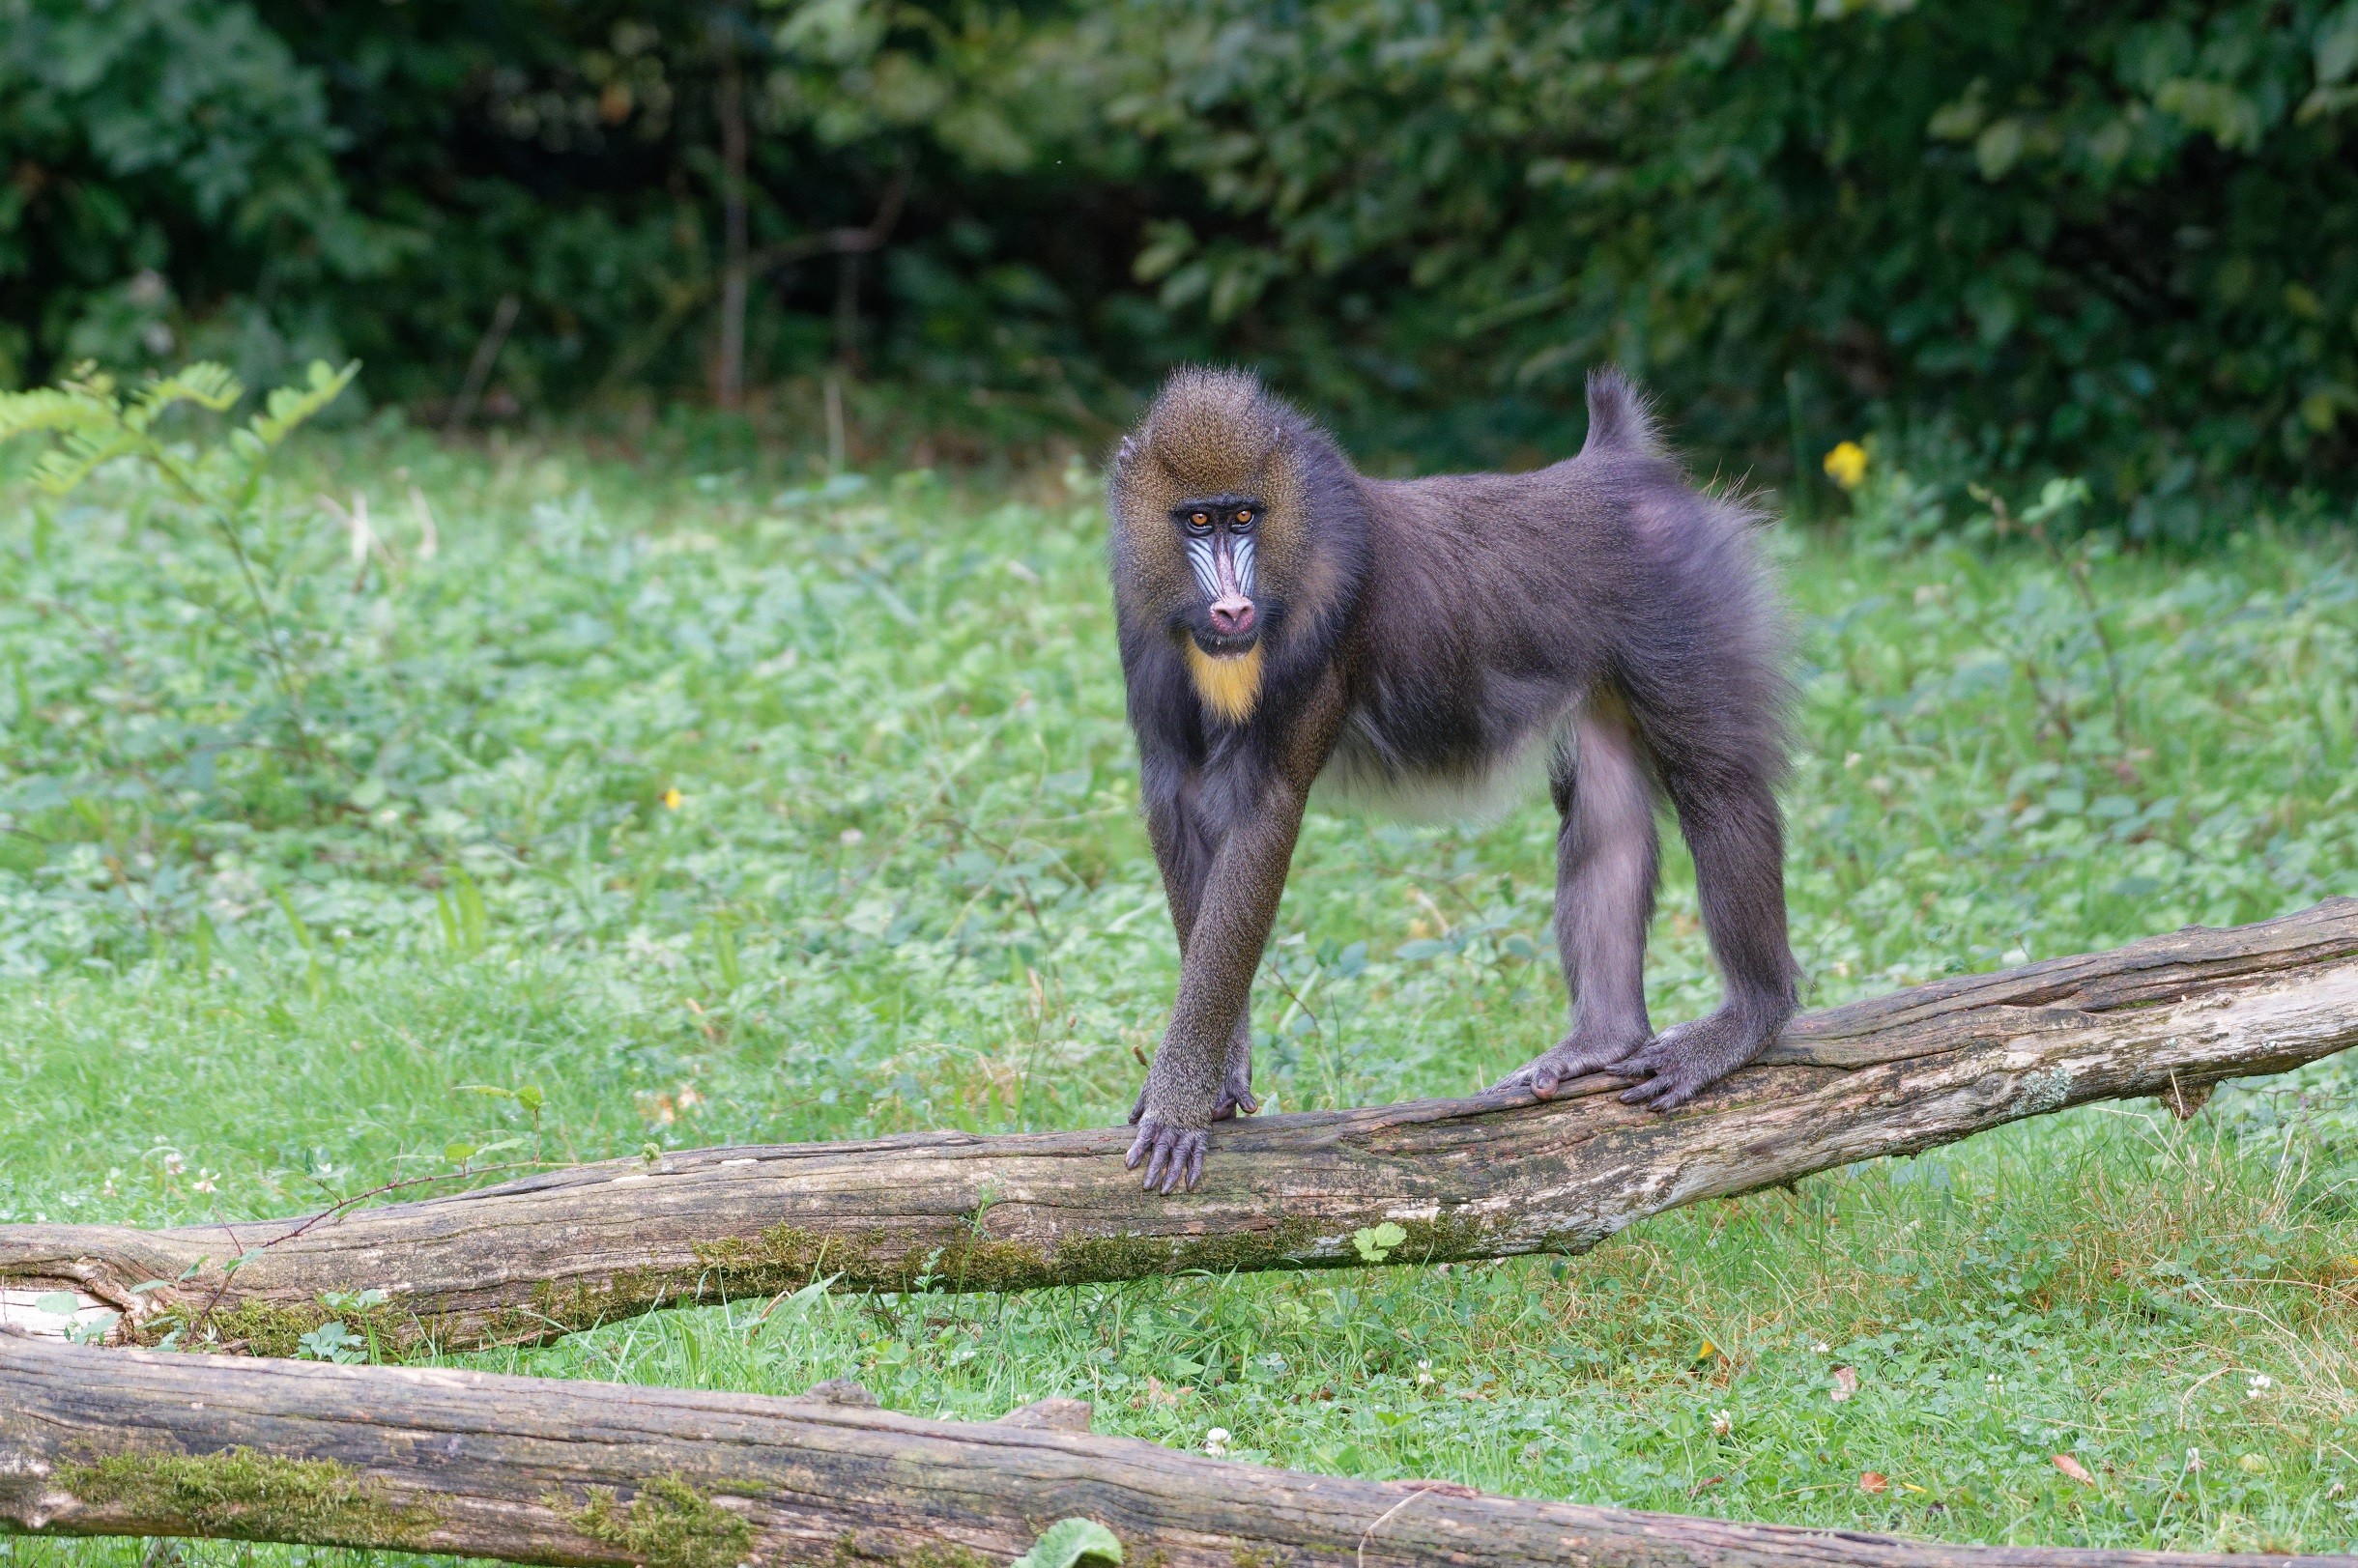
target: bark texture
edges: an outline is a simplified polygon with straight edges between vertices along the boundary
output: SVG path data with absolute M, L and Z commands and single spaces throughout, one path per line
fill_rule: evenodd
M 448 1348 L 537 1340 L 663 1305 L 777 1292 L 831 1275 L 841 1289 L 998 1291 L 1167 1273 L 1397 1264 L 1587 1249 L 1637 1219 L 1682 1204 L 1768 1187 L 1851 1161 L 1916 1152 L 2013 1121 L 2093 1100 L 2156 1096 L 2187 1115 L 2220 1079 L 2290 1069 L 2358 1043 L 2358 900 L 2337 899 L 2278 921 L 2227 930 L 2190 929 L 2114 951 L 1947 981 L 1797 1018 L 1763 1061 L 1670 1117 L 1620 1105 L 1605 1075 L 1579 1081 L 1545 1104 L 1519 1095 L 1257 1118 L 1218 1127 L 1203 1185 L 1192 1195 L 1148 1196 L 1122 1164 L 1127 1128 L 993 1137 L 935 1132 L 844 1144 L 722 1148 L 572 1168 L 463 1194 L 332 1216 L 152 1232 L 99 1226 L 0 1226 L 0 1297 L 19 1326 L 62 1328 L 32 1305 L 46 1293 L 72 1292 L 87 1325 L 120 1311 L 114 1337 L 152 1343 L 173 1328 L 258 1354 L 282 1354 L 329 1316 L 373 1331 L 387 1350 L 430 1340 Z M 1388 1248 L 1360 1234 L 1389 1223 L 1401 1238 Z M 351 1293 L 382 1291 L 382 1302 L 356 1308 Z
M 1005 1563 L 1060 1518 L 1094 1518 L 1122 1541 L 1128 1563 L 1192 1568 L 1291 1564 L 1576 1564 L 1625 1568 L 2160 1568 L 2166 1565 L 2358 1564 L 2358 1557 L 2215 1557 L 2130 1552 L 1964 1547 L 1504 1497 L 1439 1483 L 1342 1480 L 1221 1461 L 1048 1422 L 936 1423 L 875 1409 L 839 1383 L 829 1399 L 785 1399 L 426 1370 L 112 1352 L 0 1334 L 0 1526 L 47 1535 L 185 1535 L 440 1552 L 529 1563 L 703 1568 L 796 1563 L 895 1563 L 929 1568 Z

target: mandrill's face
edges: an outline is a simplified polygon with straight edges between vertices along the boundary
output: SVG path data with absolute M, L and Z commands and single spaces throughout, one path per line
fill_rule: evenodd
M 1214 659 L 1241 658 L 1255 648 L 1262 627 L 1255 600 L 1254 539 L 1262 505 L 1256 499 L 1222 493 L 1212 497 L 1183 499 L 1170 512 L 1197 593 L 1175 617 L 1200 653 Z
M 1264 657 L 1270 639 L 1283 636 L 1288 584 L 1298 578 L 1305 550 L 1300 465 L 1280 420 L 1253 379 L 1231 372 L 1193 372 L 1176 377 L 1116 456 L 1109 486 L 1114 521 L 1115 586 L 1130 625 L 1161 627 L 1170 639 L 1209 717 L 1229 725 L 1245 724 L 1259 705 Z

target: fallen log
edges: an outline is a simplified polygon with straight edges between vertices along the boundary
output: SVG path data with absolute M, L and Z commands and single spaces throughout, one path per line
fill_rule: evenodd
M 0 1526 L 42 1535 L 179 1535 L 403 1550 L 592 1568 L 732 1568 L 732 1564 L 895 1562 L 937 1568 L 1009 1561 L 1055 1520 L 1086 1517 L 1109 1528 L 1133 1564 L 1234 1568 L 1239 1564 L 1576 1563 L 1607 1568 L 2158 1568 L 2168 1565 L 2355 1564 L 2358 1557 L 2214 1557 L 2117 1551 L 1966 1547 L 1514 1498 L 1453 1485 L 1331 1478 L 1213 1459 L 1050 1422 L 944 1423 L 882 1411 L 837 1384 L 834 1399 L 791 1399 L 431 1370 L 101 1351 L 0 1333 Z
M 855 1143 L 722 1148 L 569 1168 L 463 1194 L 333 1215 L 150 1232 L 104 1226 L 0 1226 L 0 1297 L 17 1325 L 64 1330 L 68 1306 L 91 1332 L 154 1344 L 172 1331 L 267 1355 L 290 1354 L 300 1336 L 333 1317 L 392 1352 L 429 1340 L 447 1348 L 536 1341 L 655 1307 L 778 1292 L 828 1277 L 841 1289 L 999 1291 L 1170 1273 L 1405 1264 L 1587 1249 L 1637 1219 L 1682 1204 L 1759 1189 L 1855 1160 L 1916 1152 L 2024 1118 L 2099 1099 L 2159 1096 L 2187 1115 L 2220 1079 L 2281 1071 L 2358 1044 L 2358 900 L 2340 898 L 2270 923 L 2224 930 L 2193 928 L 2118 950 L 1937 983 L 1797 1018 L 1760 1063 L 1671 1117 L 1622 1106 L 1609 1075 L 1581 1080 L 1548 1103 L 1508 1095 L 1261 1118 L 1221 1126 L 1198 1192 L 1149 1196 L 1122 1166 L 1123 1128 L 992 1137 L 932 1132 Z

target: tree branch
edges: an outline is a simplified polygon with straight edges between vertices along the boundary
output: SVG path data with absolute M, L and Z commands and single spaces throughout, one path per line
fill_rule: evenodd
M 854 255 L 881 249 L 896 226 L 906 199 L 908 178 L 906 168 L 895 173 L 880 201 L 878 210 L 867 226 L 841 227 L 765 246 L 749 256 L 748 271 L 756 276 L 784 265 L 824 254 Z
M 1620 1105 L 1609 1075 L 1580 1080 L 1548 1103 L 1499 1096 L 1251 1119 L 1216 1127 L 1204 1185 L 1192 1195 L 1147 1196 L 1121 1164 L 1127 1128 L 998 1136 L 927 1132 L 856 1143 L 720 1148 L 568 1168 L 469 1193 L 350 1212 L 323 1224 L 300 1218 L 149 1232 L 108 1226 L 0 1226 L 0 1318 L 62 1333 L 67 1324 L 35 1308 L 43 1293 L 73 1292 L 86 1334 L 106 1310 L 125 1314 L 113 1336 L 153 1343 L 175 1328 L 261 1354 L 289 1354 L 301 1334 L 335 1318 L 392 1351 L 429 1340 L 447 1348 L 533 1341 L 662 1306 L 777 1292 L 831 1275 L 840 1289 L 998 1291 L 1179 1272 L 1345 1267 L 1586 1250 L 1639 1218 L 1688 1203 L 1758 1190 L 1853 1161 L 1914 1153 L 2007 1123 L 2094 1100 L 2159 1096 L 2188 1110 L 2219 1080 L 2286 1070 L 2358 1044 L 2358 900 L 2336 899 L 2282 920 L 2228 930 L 2190 929 L 2118 950 L 1946 981 L 1797 1018 L 1763 1060 L 1671 1117 Z M 383 1291 L 379 1305 L 328 1309 L 323 1295 Z
M 796 1399 L 430 1370 L 96 1351 L 0 1333 L 0 1526 L 45 1536 L 178 1535 L 403 1550 L 590 1568 L 726 1568 L 744 1562 L 1005 1563 L 1059 1518 L 1091 1517 L 1122 1540 L 1128 1561 L 1178 1568 L 1231 1568 L 1244 1563 L 1523 1565 L 1565 1562 L 1615 1568 L 2191 1568 L 2214 1565 L 2353 1565 L 2352 1557 L 2213 1557 L 2140 1552 L 1965 1547 L 1490 1496 L 1449 1483 L 1330 1478 L 1219 1460 L 1089 1432 L 1079 1401 L 1045 1401 L 994 1423 L 939 1422 L 879 1411 L 856 1385 L 825 1384 Z

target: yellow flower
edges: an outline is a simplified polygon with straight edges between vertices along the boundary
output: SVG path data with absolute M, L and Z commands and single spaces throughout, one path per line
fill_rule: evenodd
M 1854 490 L 1861 482 L 1868 465 L 1868 455 L 1862 446 L 1854 442 L 1844 441 L 1829 451 L 1824 459 L 1824 471 L 1846 491 Z
M 676 786 L 667 787 L 662 797 L 662 803 L 667 809 L 676 810 L 681 805 L 683 797 L 680 790 Z

